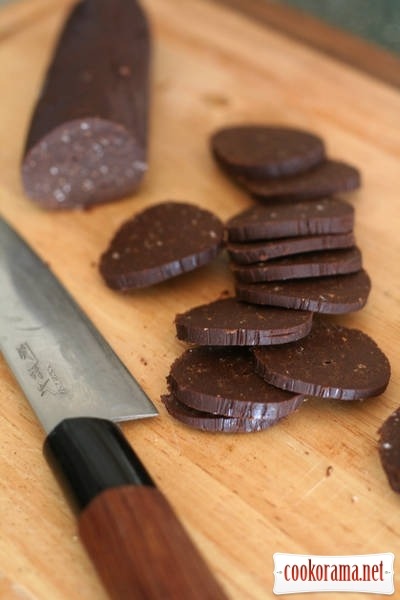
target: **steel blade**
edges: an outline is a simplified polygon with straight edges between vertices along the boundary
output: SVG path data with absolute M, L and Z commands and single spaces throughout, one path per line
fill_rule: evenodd
M 47 433 L 64 418 L 84 416 L 96 417 L 119 421 L 155 416 L 158 412 L 145 393 L 114 352 L 77 304 L 45 264 L 10 226 L 0 217 L 0 348 L 7 362 Z

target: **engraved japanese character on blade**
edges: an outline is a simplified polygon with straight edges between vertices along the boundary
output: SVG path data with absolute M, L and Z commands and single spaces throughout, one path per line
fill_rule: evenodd
M 57 373 L 54 366 L 50 363 L 42 365 L 41 363 L 33 351 L 29 343 L 25 341 L 17 345 L 16 350 L 20 359 L 25 362 L 26 371 L 32 380 L 36 383 L 36 387 L 42 398 L 46 393 L 54 396 L 67 394 L 67 390 Z

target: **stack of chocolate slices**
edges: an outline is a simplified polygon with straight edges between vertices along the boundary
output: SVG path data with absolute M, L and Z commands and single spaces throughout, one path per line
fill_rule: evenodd
M 208 304 L 196 307 L 176 317 L 177 338 L 196 345 L 189 348 L 173 363 L 168 379 L 169 395 L 162 397 L 167 409 L 175 418 L 191 426 L 210 431 L 243 432 L 259 431 L 268 427 L 298 408 L 304 400 L 304 394 L 287 392 L 268 384 L 255 371 L 255 359 L 249 347 L 293 343 L 310 333 L 313 313 L 272 307 L 257 307 L 228 297 Z
M 173 363 L 168 379 L 169 393 L 162 398 L 169 413 L 186 424 L 207 431 L 248 432 L 265 429 L 298 409 L 308 396 L 342 400 L 358 400 L 381 394 L 387 386 L 390 376 L 390 363 L 373 340 L 362 332 L 332 323 L 319 313 L 342 314 L 361 309 L 367 301 L 371 284 L 367 273 L 363 270 L 361 252 L 354 243 L 354 210 L 351 204 L 334 197 L 336 193 L 349 191 L 361 185 L 357 169 L 344 163 L 327 159 L 323 141 L 317 136 L 300 130 L 252 125 L 223 128 L 211 137 L 212 152 L 218 163 L 227 174 L 261 202 L 230 219 L 226 224 L 227 248 L 236 282 L 236 298 L 227 298 L 196 307 L 176 317 L 177 338 L 192 345 Z
M 386 388 L 390 377 L 390 366 L 386 357 L 373 340 L 361 331 L 334 324 L 309 311 L 269 306 L 257 306 L 230 297 L 193 308 L 175 317 L 177 338 L 191 345 L 173 364 L 167 379 L 170 393 L 162 397 L 168 412 L 177 419 L 193 427 L 207 431 L 250 432 L 266 429 L 299 408 L 309 396 L 339 400 L 360 400 L 381 394 Z
M 227 245 L 236 282 L 236 292 L 239 299 L 258 304 L 281 306 L 328 313 L 345 313 L 362 308 L 366 303 L 370 289 L 370 278 L 362 266 L 362 255 L 355 243 L 353 231 L 354 219 L 354 209 L 349 203 L 335 198 L 325 198 L 317 201 L 273 204 L 253 207 L 230 219 L 226 226 L 229 240 Z
M 351 204 L 332 196 L 339 192 L 347 192 L 360 186 L 360 177 L 357 169 L 345 163 L 327 159 L 323 139 L 308 132 L 286 128 L 258 126 L 238 126 L 219 130 L 212 136 L 211 145 L 214 155 L 227 174 L 259 200 L 259 204 L 234 216 L 227 222 L 228 248 L 237 285 L 237 297 L 248 302 L 289 307 L 329 313 L 340 313 L 357 310 L 365 304 L 370 290 L 370 280 L 362 265 L 361 253 L 355 244 L 354 232 L 354 210 Z

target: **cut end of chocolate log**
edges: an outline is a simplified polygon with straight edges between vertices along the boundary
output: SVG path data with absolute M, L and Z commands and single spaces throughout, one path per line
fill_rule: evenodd
M 76 207 L 86 207 L 124 197 L 134 192 L 138 187 L 147 168 L 146 158 L 143 145 L 139 144 L 128 130 L 120 124 L 98 118 L 83 118 L 67 122 L 51 131 L 29 150 L 23 161 L 22 170 L 23 184 L 27 195 L 46 209 L 68 209 Z

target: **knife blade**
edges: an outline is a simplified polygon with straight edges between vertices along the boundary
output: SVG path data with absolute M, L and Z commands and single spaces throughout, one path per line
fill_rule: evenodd
M 71 495 L 77 511 L 80 536 L 111 598 L 118 600 L 149 599 L 224 599 L 225 594 L 165 498 L 115 422 L 157 416 L 157 410 L 140 386 L 85 314 L 48 267 L 17 233 L 0 216 L 0 347 L 4 357 L 47 434 L 44 443 L 44 455 Z

